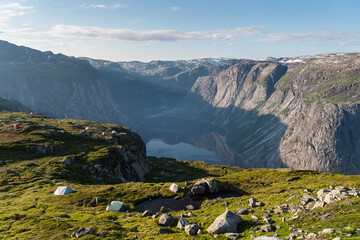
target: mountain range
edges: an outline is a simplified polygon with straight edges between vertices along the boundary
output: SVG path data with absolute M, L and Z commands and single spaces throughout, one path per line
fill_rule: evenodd
M 289 58 L 270 58 L 257 60 L 215 59 L 204 59 L 184 61 L 117 62 L 84 58 L 75 58 L 49 52 L 43 52 L 1 41 L 0 46 L 0 98 L 19 103 L 14 110 L 37 112 L 53 118 L 74 118 L 126 125 L 135 129 L 142 123 L 155 116 L 164 118 L 168 116 L 208 123 L 226 130 L 226 143 L 238 152 L 241 161 L 229 164 L 243 167 L 311 169 L 328 172 L 339 172 L 349 174 L 360 174 L 360 103 L 360 53 L 336 54 L 327 54 Z

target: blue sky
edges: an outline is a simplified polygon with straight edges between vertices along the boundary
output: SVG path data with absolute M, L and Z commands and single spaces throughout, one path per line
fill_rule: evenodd
M 247 58 L 253 59 L 268 57 L 310 55 L 322 53 L 353 52 L 360 52 L 360 1 L 356 0 L 255 0 L 100 0 L 0 0 L 0 39 L 42 50 L 47 50 L 72 56 L 83 56 L 117 61 L 136 60 L 141 61 L 187 59 L 211 57 Z

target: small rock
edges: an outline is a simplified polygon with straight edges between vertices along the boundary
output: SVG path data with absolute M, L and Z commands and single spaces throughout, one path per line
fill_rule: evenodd
M 246 209 L 244 209 L 240 208 L 236 210 L 235 213 L 239 215 L 245 215 L 249 214 L 249 211 Z
M 195 215 L 191 212 L 189 212 L 185 215 L 188 217 L 194 217 Z
M 164 206 L 162 206 L 159 211 L 159 213 L 166 213 L 167 212 L 167 208 Z
M 275 230 L 276 229 L 275 226 L 274 226 L 270 224 L 266 225 L 265 225 L 260 228 L 261 232 L 271 232 Z
M 145 210 L 142 215 L 141 217 L 145 217 L 152 216 L 156 214 L 157 213 L 152 210 Z
M 306 238 L 307 239 L 316 239 L 317 238 L 317 234 L 313 233 L 311 233 L 307 235 Z
M 174 183 L 172 183 L 169 188 L 169 190 L 175 193 L 177 193 L 181 191 L 181 188 L 179 187 L 180 186 Z
M 199 226 L 196 224 L 189 224 L 185 226 L 185 232 L 189 235 L 196 235 L 199 229 Z
M 98 235 L 101 237 L 106 237 L 107 233 L 108 232 L 103 232 Z
M 242 236 L 238 233 L 225 233 L 225 236 L 230 239 L 240 239 L 241 237 Z
M 254 240 L 281 240 L 279 238 L 275 237 L 261 236 L 254 238 Z
M 200 228 L 197 233 L 199 235 L 203 234 L 203 232 Z
M 186 225 L 190 223 L 189 222 L 187 219 L 181 218 L 180 218 L 178 222 L 177 226 L 180 230 L 184 230 Z
M 330 234 L 334 233 L 334 230 L 329 228 L 330 229 L 323 229 L 322 234 Z
M 93 232 L 94 234 L 93 229 L 91 225 L 90 227 L 86 228 L 81 227 L 76 231 L 72 233 L 71 237 L 75 237 L 77 238 L 84 237 L 82 236 L 89 234 L 93 234 Z
M 196 208 L 192 205 L 187 205 L 186 208 L 188 210 L 194 210 Z
M 322 220 L 323 220 L 335 217 L 336 216 L 330 213 L 326 213 L 328 214 L 325 214 L 321 216 L 317 219 Z

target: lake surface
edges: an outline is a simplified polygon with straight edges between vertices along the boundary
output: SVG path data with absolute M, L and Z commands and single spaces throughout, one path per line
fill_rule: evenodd
M 169 117 L 161 117 L 156 117 L 148 118 L 141 124 L 135 128 L 135 131 L 139 133 L 145 142 L 148 156 L 165 157 L 174 158 L 178 160 L 203 161 L 213 164 L 222 164 L 244 166 L 243 162 L 236 151 L 226 144 L 226 131 L 219 127 L 209 124 L 192 120 Z

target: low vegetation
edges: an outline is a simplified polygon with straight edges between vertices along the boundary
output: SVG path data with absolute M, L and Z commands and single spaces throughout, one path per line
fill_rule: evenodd
M 115 143 L 106 141 L 108 136 L 100 134 L 114 129 L 118 132 L 128 132 L 126 128 L 115 125 L 76 120 L 64 120 L 48 119 L 40 115 L 20 113 L 0 112 L 0 238 L 7 239 L 70 239 L 71 234 L 81 227 L 93 227 L 95 235 L 86 235 L 80 239 L 131 239 L 135 236 L 139 239 L 194 239 L 181 230 L 173 226 L 171 234 L 159 234 L 159 218 L 141 217 L 142 213 L 136 211 L 135 204 L 159 197 L 172 198 L 178 195 L 183 198 L 185 192 L 175 193 L 168 190 L 171 183 L 176 183 L 185 188 L 185 181 L 194 181 L 207 177 L 213 178 L 221 184 L 223 192 L 236 192 L 239 196 L 214 200 L 208 199 L 203 202 L 200 209 L 190 211 L 195 215 L 187 219 L 198 224 L 203 233 L 194 237 L 200 239 L 212 239 L 213 235 L 207 234 L 206 230 L 217 216 L 223 213 L 227 208 L 234 213 L 237 208 L 249 208 L 248 199 L 253 197 L 264 203 L 264 206 L 250 208 L 251 214 L 241 216 L 244 220 L 240 232 L 244 239 L 251 239 L 251 235 L 256 236 L 277 234 L 282 240 L 291 233 L 290 227 L 300 228 L 306 233 L 317 233 L 327 228 L 334 228 L 334 233 L 324 235 L 323 239 L 330 239 L 337 236 L 349 239 L 360 239 L 360 235 L 357 231 L 360 227 L 360 197 L 349 197 L 339 202 L 299 213 L 299 218 L 290 220 L 294 214 L 288 213 L 279 214 L 271 213 L 273 222 L 279 229 L 270 233 L 261 233 L 256 230 L 263 225 L 262 215 L 283 204 L 300 204 L 300 199 L 306 188 L 310 192 L 329 187 L 330 185 L 360 188 L 360 177 L 287 169 L 243 169 L 236 167 L 213 165 L 202 162 L 176 161 L 172 159 L 148 157 L 152 171 L 147 175 L 145 182 L 127 182 L 110 184 L 106 181 L 97 179 L 95 174 L 87 171 L 84 167 L 101 158 L 115 147 Z M 108 203 L 115 200 L 125 202 L 126 212 L 105 212 Z M 77 191 L 60 197 L 53 194 L 58 186 L 69 186 Z M 51 146 L 53 150 L 43 153 L 29 151 L 34 144 L 44 146 Z M 91 136 L 84 136 L 78 133 L 89 126 L 94 132 Z M 60 162 L 69 157 L 75 157 L 74 165 L 69 166 Z M 174 211 L 170 209 L 170 213 L 177 218 L 179 214 L 185 214 L 190 210 Z M 323 220 L 318 217 L 331 212 L 335 217 Z M 92 201 L 95 196 L 104 200 L 96 204 Z M 15 124 L 19 124 L 21 128 L 14 130 L 10 128 Z M 227 239 L 223 234 L 219 234 L 218 239 Z M 107 233 L 105 238 L 98 235 L 103 232 Z M 124 141 L 122 145 L 131 144 Z M 252 215 L 259 218 L 255 221 Z

